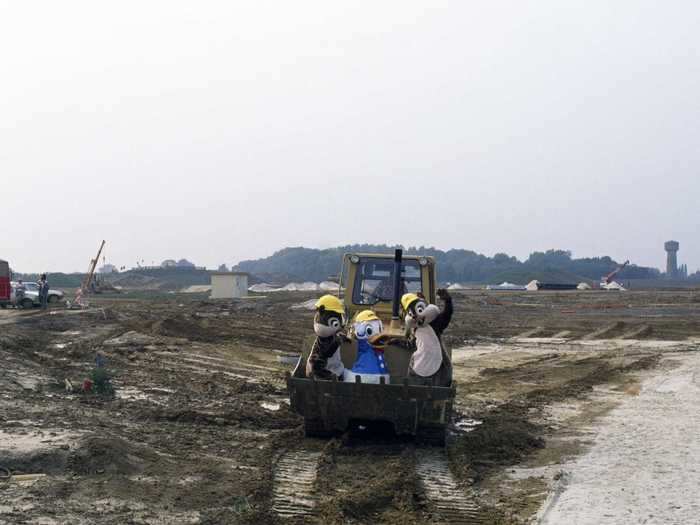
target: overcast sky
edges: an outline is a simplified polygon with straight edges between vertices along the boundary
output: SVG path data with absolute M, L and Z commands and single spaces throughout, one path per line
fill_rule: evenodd
M 663 241 L 680 240 L 679 262 L 687 262 L 692 272 L 700 266 L 700 147 L 700 3 L 689 1 L 602 0 L 329 2 L 141 1 L 0 1 L 0 172 L 3 222 L 0 255 L 20 271 L 84 271 L 102 239 L 107 239 L 106 260 L 119 266 L 184 257 L 207 267 L 265 256 L 285 246 L 326 247 L 355 242 L 388 243 L 471 249 L 489 255 L 502 251 L 523 258 L 536 249 L 567 248 L 577 256 L 609 255 L 644 265 L 664 266 Z

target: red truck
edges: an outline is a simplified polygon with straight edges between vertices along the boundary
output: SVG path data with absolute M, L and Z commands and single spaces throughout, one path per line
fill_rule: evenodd
M 11 279 L 9 263 L 3 260 L 0 260 L 0 307 L 4 308 L 10 303 L 11 295 L 11 288 L 10 279 Z

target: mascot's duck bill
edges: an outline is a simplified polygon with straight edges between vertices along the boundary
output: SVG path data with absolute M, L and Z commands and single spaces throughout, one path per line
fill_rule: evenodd
M 357 358 L 351 369 L 345 369 L 344 374 L 344 380 L 348 382 L 355 382 L 357 376 L 361 376 L 361 381 L 365 383 L 380 383 L 380 378 L 384 377 L 388 384 L 390 376 L 389 371 L 384 359 L 383 350 L 375 348 L 370 343 L 371 338 L 380 334 L 383 329 L 382 322 L 372 310 L 365 310 L 358 313 L 353 324 L 353 331 L 357 344 Z

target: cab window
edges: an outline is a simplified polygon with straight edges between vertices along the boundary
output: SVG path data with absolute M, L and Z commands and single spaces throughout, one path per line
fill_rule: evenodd
M 372 305 L 382 302 L 391 302 L 393 298 L 394 270 L 394 263 L 390 260 L 382 260 L 368 258 L 359 260 L 353 290 L 353 303 L 360 305 Z M 422 291 L 422 274 L 421 269 L 417 261 L 404 261 L 402 265 L 401 294 L 412 292 L 416 293 Z

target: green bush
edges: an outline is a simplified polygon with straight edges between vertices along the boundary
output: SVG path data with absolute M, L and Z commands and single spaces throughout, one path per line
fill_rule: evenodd
M 110 396 L 114 394 L 114 388 L 111 382 L 111 377 L 106 368 L 95 368 L 91 373 L 90 378 L 93 384 L 93 391 L 97 394 L 106 396 Z

